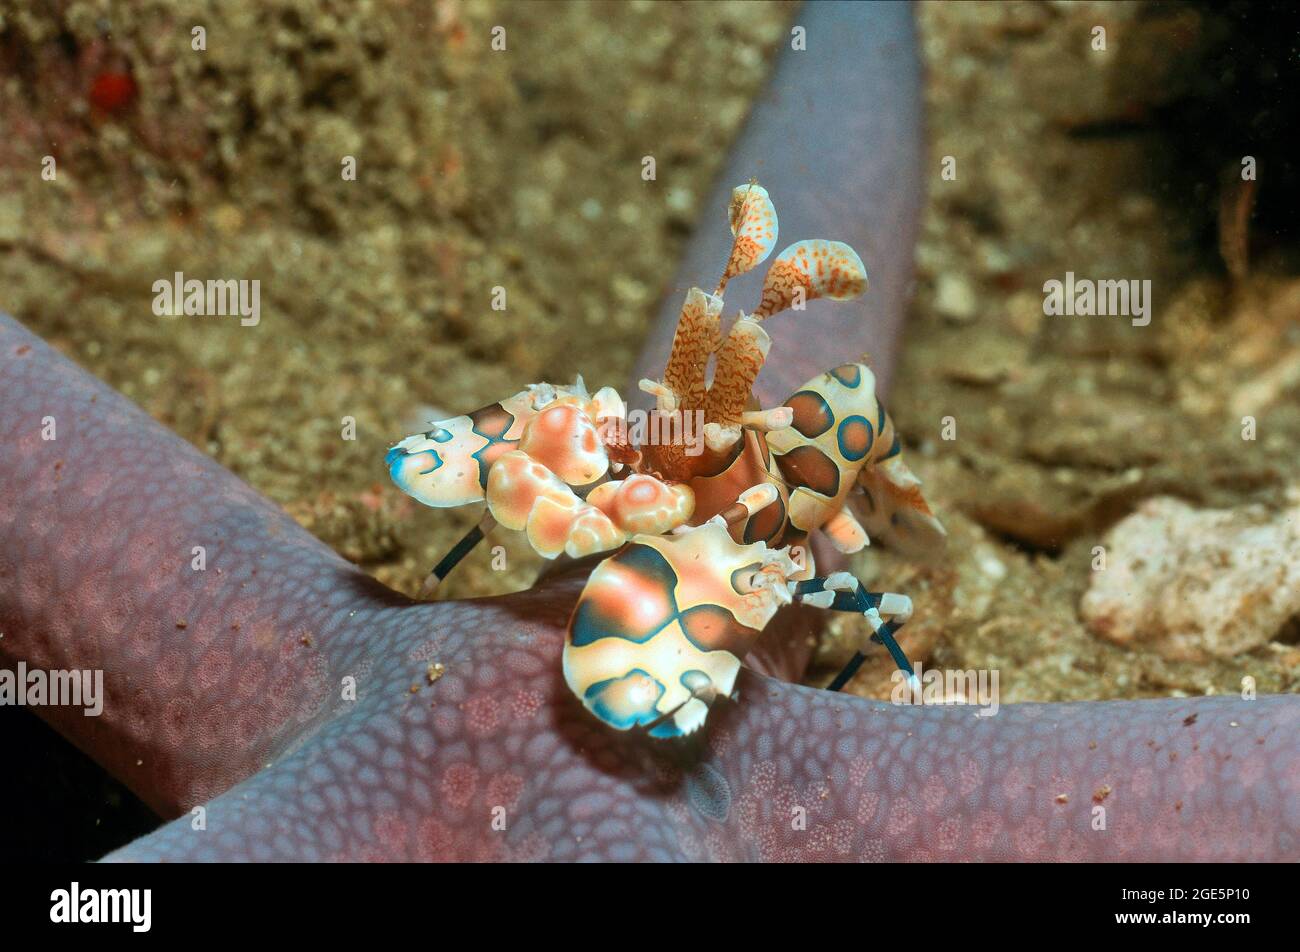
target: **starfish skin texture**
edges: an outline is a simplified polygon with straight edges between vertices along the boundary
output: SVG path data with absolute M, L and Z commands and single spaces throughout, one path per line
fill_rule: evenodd
M 583 580 L 581 566 L 558 573 L 527 593 L 466 603 L 416 604 L 364 576 L 243 483 L 10 320 L 0 321 L 0 666 L 102 667 L 108 699 L 100 718 L 49 706 L 38 712 L 172 822 L 109 859 L 1031 859 L 1296 859 L 1300 854 L 1296 741 L 1300 700 L 1294 697 L 1004 706 L 993 718 L 976 718 L 970 708 L 896 707 L 780 682 L 800 676 L 808 659 L 807 616 L 778 616 L 749 662 L 768 676 L 742 670 L 737 701 L 717 704 L 702 736 L 670 746 L 604 729 L 568 693 L 558 667 L 564 627 Z M 770 405 L 850 348 L 885 347 L 873 364 L 885 379 L 902 315 L 920 199 L 920 86 L 911 14 L 905 5 L 812 5 L 799 13 L 819 54 L 786 53 L 720 181 L 726 188 L 755 174 L 783 198 L 783 221 L 793 234 L 829 234 L 853 243 L 871 265 L 870 320 L 824 332 L 834 307 L 772 325 L 780 358 L 759 381 Z M 706 226 L 692 242 L 678 285 L 688 287 L 726 256 Z M 821 133 L 831 108 L 870 117 L 842 127 L 873 147 L 829 150 Z M 674 295 L 647 353 L 648 373 L 661 369 L 681 295 Z M 56 417 L 57 440 L 41 441 L 41 420 Z M 839 181 L 852 183 L 845 194 L 811 194 Z M 356 679 L 356 701 L 343 700 L 343 678 Z M 205 571 L 191 568 L 196 544 L 205 547 Z
M 0 479 L 0 658 L 6 666 L 103 670 L 106 700 L 99 718 L 71 708 L 41 707 L 40 714 L 173 823 L 111 855 L 114 860 L 412 860 L 1296 859 L 1300 854 L 1300 699 L 1293 697 L 1011 705 L 984 719 L 966 707 L 902 707 L 802 687 L 745 670 L 736 701 L 717 704 L 701 737 L 676 745 L 612 731 L 590 717 L 564 685 L 558 664 L 567 619 L 585 577 L 580 566 L 521 594 L 467 602 L 417 603 L 390 591 L 347 563 L 242 482 L 8 318 L 0 319 Z M 192 567 L 194 545 L 206 548 L 205 570 Z M 41 439 L 47 417 L 56 422 L 56 440 Z M 344 700 L 345 678 L 356 679 L 356 700 Z M 1095 807 L 1104 811 L 1105 830 L 1094 830 Z

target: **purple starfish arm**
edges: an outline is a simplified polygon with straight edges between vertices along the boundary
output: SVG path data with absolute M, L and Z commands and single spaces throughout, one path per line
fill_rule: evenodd
M 469 603 L 414 604 L 366 578 L 228 473 L 7 318 L 0 322 L 0 446 L 0 628 L 4 665 L 103 669 L 107 699 L 100 718 L 62 707 L 40 709 L 55 726 L 174 822 L 112 856 L 116 859 L 525 858 L 1296 858 L 1300 770 L 1295 753 L 1300 701 L 1294 697 L 1011 706 L 986 719 L 965 708 L 899 708 L 744 674 L 738 701 L 716 708 L 703 738 L 670 746 L 610 731 L 591 719 L 564 687 L 557 667 L 565 621 L 583 580 L 571 572 L 527 593 Z M 194 569 L 195 545 L 206 549 L 206 568 Z M 344 699 L 347 678 L 356 679 L 356 700 Z
M 0 318 L 0 661 L 58 668 L 102 667 L 108 696 L 102 717 L 44 707 L 42 714 L 166 816 L 181 818 L 112 857 L 117 858 L 1297 858 L 1296 698 L 1004 707 L 994 718 L 977 719 L 969 708 L 895 708 L 742 674 L 739 701 L 712 712 L 705 735 L 683 745 L 658 745 L 600 728 L 565 690 L 557 667 L 563 626 L 582 579 L 574 574 L 500 600 L 418 606 L 367 578 L 297 527 L 288 516 L 16 325 Z M 829 354 L 848 340 L 884 347 L 876 369 L 886 371 L 908 275 L 918 166 L 908 164 L 920 123 L 910 20 L 898 5 L 812 6 L 800 13 L 812 43 L 827 42 L 814 56 L 789 52 L 774 87 L 778 105 L 761 104 L 748 134 L 770 156 L 798 147 L 812 179 L 824 170 L 822 139 L 772 133 L 789 113 L 814 110 L 817 79 L 844 75 L 844 24 L 824 30 L 833 16 L 873 16 L 853 30 L 894 65 L 872 73 L 871 84 L 823 84 L 846 108 L 870 114 L 874 98 L 882 148 L 845 173 L 849 181 L 896 160 L 901 136 L 902 162 L 854 212 L 886 207 L 892 196 L 911 196 L 879 223 L 880 248 L 856 233 L 832 233 L 850 201 L 837 193 L 817 208 L 809 227 L 786 215 L 787 233 L 843 238 L 859 246 L 873 264 L 871 302 L 881 306 L 880 324 L 799 337 L 798 345 L 776 343 L 808 364 L 769 378 L 769 402 L 823 367 Z M 765 657 L 768 671 L 790 678 L 807 656 L 791 625 L 773 623 Z M 688 283 L 700 280 L 714 254 L 694 245 Z M 780 169 L 737 167 L 738 182 L 755 173 L 769 186 Z M 54 417 L 57 439 L 41 440 L 45 417 Z M 834 52 L 842 69 L 818 74 Z
M 210 804 L 204 832 L 185 817 L 116 854 L 113 859 L 645 860 L 839 861 L 844 860 L 1265 860 L 1297 857 L 1295 738 L 1300 710 L 1290 698 L 1018 705 L 984 721 L 965 709 L 898 709 L 751 676 L 742 681 L 742 702 L 718 716 L 706 742 L 679 755 L 597 730 L 567 697 L 547 663 L 559 649 L 561 614 L 541 595 L 535 610 L 552 615 L 554 625 L 511 632 L 515 644 L 468 645 L 480 626 L 518 623 L 511 608 L 464 610 L 455 656 L 467 675 L 437 693 L 468 700 L 440 717 L 408 704 L 377 703 L 329 727 L 328 732 Z M 536 714 L 520 716 L 511 705 L 534 691 L 544 699 Z M 400 695 L 402 677 L 396 670 L 381 689 Z

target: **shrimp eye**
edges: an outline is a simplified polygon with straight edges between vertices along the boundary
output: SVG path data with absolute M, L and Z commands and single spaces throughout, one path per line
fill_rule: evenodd
M 757 580 L 761 566 L 756 562 L 737 569 L 731 575 L 731 586 L 738 593 L 744 595 L 757 590 Z

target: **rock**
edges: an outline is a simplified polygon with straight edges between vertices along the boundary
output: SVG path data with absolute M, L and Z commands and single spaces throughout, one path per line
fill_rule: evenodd
M 0 241 L 8 243 L 17 242 L 21 240 L 24 234 L 23 222 L 25 218 L 23 201 L 20 195 L 8 194 L 0 198 Z
M 1148 645 L 1168 659 L 1200 661 L 1209 656 L 1230 657 L 1267 643 L 1300 611 L 1300 503 L 1279 514 L 1254 506 L 1223 510 L 1199 510 L 1173 497 L 1156 497 L 1114 527 L 1105 540 L 1105 570 L 1096 571 L 1079 609 L 1085 622 L 1095 634 L 1122 645 Z
M 961 275 L 949 273 L 940 274 L 936 282 L 934 305 L 936 311 L 947 319 L 957 323 L 968 323 L 977 317 L 977 304 L 975 292 L 968 279 Z
M 1028 345 L 1020 338 L 1010 335 L 982 332 L 973 333 L 960 349 L 954 347 L 954 352 L 945 358 L 939 370 L 947 380 L 976 388 L 996 386 L 1016 375 L 1028 360 Z

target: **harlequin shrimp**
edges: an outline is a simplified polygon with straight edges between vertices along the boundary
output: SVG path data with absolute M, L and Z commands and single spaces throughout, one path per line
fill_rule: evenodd
M 769 266 L 757 308 L 722 331 L 723 294 L 729 281 L 766 260 L 777 242 L 777 216 L 767 191 L 753 182 L 734 189 L 728 215 L 735 241 L 714 293 L 694 287 L 687 292 L 662 380 L 641 380 L 640 389 L 656 398 L 652 417 L 680 425 L 687 414 L 702 422 L 702 446 L 675 439 L 638 443 L 627 436 L 628 407 L 612 387 L 589 393 L 580 376 L 571 387 L 537 383 L 496 404 L 439 423 L 398 443 L 386 455 L 390 474 L 401 489 L 431 507 L 487 503 L 482 520 L 435 566 L 424 587 L 426 595 L 497 525 L 525 532 L 532 548 L 547 559 L 611 553 L 594 569 L 573 611 L 563 654 L 564 677 L 571 690 L 596 717 L 617 729 L 641 728 L 661 738 L 697 731 L 716 698 L 731 696 L 740 664 L 778 608 L 791 602 L 863 615 L 875 640 L 910 677 L 912 667 L 893 636 L 911 615 L 911 599 L 897 593 L 871 592 L 847 572 L 817 576 L 808 537 L 818 530 L 842 553 L 858 552 L 874 536 L 916 551 L 941 545 L 946 534 L 922 497 L 919 481 L 903 462 L 895 426 L 875 394 L 874 374 L 864 363 L 848 363 L 816 376 L 779 407 L 761 409 L 751 391 L 771 347 L 762 321 L 816 298 L 851 300 L 867 289 L 867 272 L 855 251 L 843 242 L 803 240 L 782 251 Z M 865 643 L 828 687 L 839 691 L 865 661 Z

